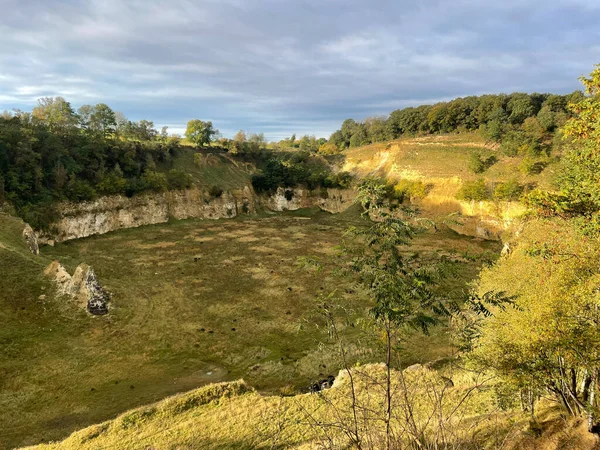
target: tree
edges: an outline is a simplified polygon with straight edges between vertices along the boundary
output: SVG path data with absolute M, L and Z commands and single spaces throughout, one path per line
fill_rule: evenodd
M 214 129 L 211 121 L 204 122 L 198 119 L 195 119 L 188 122 L 186 130 L 185 135 L 188 141 L 200 148 L 201 147 L 208 146 L 212 140 L 213 136 L 215 136 L 218 132 L 218 130 Z
M 566 123 L 563 131 L 565 136 L 573 140 L 575 144 L 566 155 L 564 169 L 559 182 L 562 189 L 568 195 L 575 210 L 584 216 L 582 222 L 588 231 L 600 235 L 600 89 L 600 64 L 594 70 L 588 78 L 584 77 L 580 78 L 586 89 L 586 97 L 576 103 L 571 103 L 569 107 L 575 116 Z
M 370 311 L 384 336 L 386 376 L 385 387 L 385 413 L 383 420 L 385 427 L 385 448 L 389 450 L 392 446 L 391 437 L 392 403 L 394 393 L 392 387 L 392 353 L 397 347 L 399 340 L 407 329 L 416 329 L 426 333 L 430 327 L 439 323 L 441 318 L 449 313 L 444 299 L 439 298 L 432 292 L 431 287 L 440 273 L 436 268 L 422 264 L 413 257 L 403 256 L 398 247 L 407 246 L 416 231 L 405 222 L 390 213 L 390 205 L 386 202 L 387 186 L 374 178 L 369 178 L 359 185 L 357 199 L 365 210 L 363 217 L 374 219 L 367 228 L 350 228 L 350 233 L 356 239 L 345 247 L 345 252 L 351 259 L 351 267 L 361 285 L 365 288 L 372 300 L 373 306 Z M 422 436 L 415 436 L 418 440 Z
M 94 106 L 90 105 L 82 105 L 77 111 L 79 122 L 80 127 L 85 130 L 89 129 L 92 114 L 94 113 Z
M 239 143 L 245 143 L 247 140 L 246 132 L 243 130 L 239 130 L 234 137 L 234 141 L 235 141 Z
M 257 144 L 260 148 L 260 146 L 264 146 L 266 144 L 266 140 L 264 134 L 262 133 L 251 133 L 248 139 L 249 142 L 252 143 Z
M 33 116 L 37 119 L 47 124 L 50 129 L 54 132 L 59 133 L 64 135 L 74 129 L 78 123 L 78 118 L 70 103 L 61 97 L 45 97 L 38 100 L 38 105 L 33 110 Z
M 98 133 L 105 138 L 115 134 L 117 125 L 115 113 L 109 106 L 103 103 L 100 103 L 95 106 L 92 113 L 89 118 L 89 129 Z

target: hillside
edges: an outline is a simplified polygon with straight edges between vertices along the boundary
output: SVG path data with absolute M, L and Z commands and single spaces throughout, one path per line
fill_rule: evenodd
M 209 389 L 236 391 L 231 400 L 213 400 L 178 416 L 146 414 L 147 406 L 124 421 L 131 425 L 101 425 L 67 440 L 64 448 L 99 448 L 130 440 L 132 448 L 140 437 L 151 433 L 153 446 L 165 445 L 174 435 L 156 429 L 178 429 L 183 436 L 181 445 L 204 445 L 208 448 L 252 448 L 257 445 L 254 420 L 262 414 L 272 415 L 282 400 L 269 394 L 301 394 L 315 379 L 336 373 L 342 365 L 338 353 L 314 309 L 318 297 L 335 292 L 345 304 L 343 319 L 351 350 L 349 360 L 363 364 L 382 361 L 376 346 L 366 350 L 357 343 L 374 338 L 351 326 L 370 306 L 363 293 L 329 269 L 313 271 L 311 261 L 327 264 L 335 255 L 347 226 L 364 226 L 356 206 L 334 215 L 313 208 L 276 214 L 263 207 L 232 219 L 212 220 L 175 220 L 42 247 L 40 256 L 31 255 L 21 235 L 24 223 L 4 214 L 0 235 L 1 262 L 6 276 L 0 280 L 0 301 L 3 323 L 2 338 L 9 350 L 0 361 L 3 376 L 1 421 L 7 425 L 0 437 L 0 448 L 60 440 L 72 431 L 111 418 L 129 409 L 207 384 L 244 378 L 248 385 L 218 385 Z M 498 218 L 497 202 L 476 202 L 479 209 L 470 209 L 474 203 L 456 200 L 456 193 L 463 182 L 483 177 L 489 184 L 514 176 L 521 182 L 547 186 L 552 175 L 552 165 L 539 175 L 522 176 L 517 168 L 520 159 L 498 156 L 498 162 L 482 174 L 472 174 L 467 167 L 471 152 L 496 152 L 475 135 L 450 135 L 397 141 L 347 150 L 341 169 L 352 171 L 360 178 L 375 174 L 396 182 L 403 180 L 419 181 L 427 186 L 426 197 L 410 199 L 426 215 L 442 223 L 448 214 L 458 211 L 485 220 Z M 499 243 L 462 236 L 442 227 L 417 236 L 407 251 L 428 262 L 450 257 L 454 275 L 439 286 L 440 292 L 461 295 L 481 268 L 499 255 Z M 81 262 L 92 265 L 102 285 L 112 294 L 109 316 L 92 317 L 66 298 L 53 296 L 53 286 L 41 273 L 52 260 L 59 260 L 71 274 Z M 194 187 L 202 192 L 215 186 L 227 191 L 250 185 L 251 166 L 224 153 L 199 153 L 189 149 L 170 162 L 192 176 Z M 445 361 L 457 352 L 444 326 L 425 337 L 416 332 L 407 334 L 401 365 Z M 248 427 L 229 435 L 230 424 L 222 419 L 241 409 L 251 411 L 260 410 L 249 415 Z M 287 396 L 286 405 L 299 413 L 298 401 L 312 405 L 318 396 Z M 214 424 L 207 428 L 219 441 L 215 442 L 196 432 L 198 416 Z M 286 445 L 306 444 L 307 428 L 293 430 Z M 280 199 L 286 208 L 299 208 L 302 203 Z M 202 205 L 215 201 L 207 196 Z M 184 395 L 205 395 L 199 391 Z
M 130 449 L 149 448 L 157 450 L 177 448 L 218 449 L 294 448 L 299 449 L 326 448 L 349 448 L 348 434 L 352 428 L 349 378 L 346 372 L 340 372 L 332 388 L 320 393 L 291 396 L 262 396 L 242 380 L 211 385 L 124 413 L 114 419 L 77 431 L 62 442 L 29 448 L 40 450 Z M 448 446 L 459 445 L 463 448 L 489 448 L 511 450 L 592 450 L 596 448 L 595 439 L 587 433 L 583 421 L 564 422 L 553 408 L 545 407 L 539 415 L 541 432 L 537 436 L 528 429 L 528 418 L 524 414 L 501 411 L 496 402 L 493 384 L 485 385 L 477 375 L 453 371 L 454 386 L 448 387 L 440 374 L 451 375 L 447 369 L 439 372 L 420 366 L 393 375 L 394 390 L 403 382 L 409 393 L 409 403 L 397 398 L 394 407 L 402 411 L 408 406 L 416 419 L 416 429 L 426 437 L 423 441 L 424 448 L 433 448 L 435 436 L 445 433 L 444 441 Z M 381 448 L 381 426 L 377 426 L 378 416 L 383 417 L 382 392 L 377 384 L 383 380 L 383 365 L 357 367 L 353 372 L 359 408 L 369 408 L 371 417 L 359 416 L 359 435 L 372 448 Z M 402 420 L 394 421 L 394 434 L 396 439 L 406 438 L 410 431 L 402 428 Z M 438 397 L 426 396 L 427 392 L 435 392 Z M 429 417 L 433 410 L 441 417 Z

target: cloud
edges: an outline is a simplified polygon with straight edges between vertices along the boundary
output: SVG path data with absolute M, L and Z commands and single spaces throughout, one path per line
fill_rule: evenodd
M 481 0 L 375 0 L 368 2 L 353 0 L 169 0 L 2 0 L 3 13 L 0 17 L 0 109 L 30 108 L 41 95 L 62 95 L 76 105 L 103 101 L 135 120 L 145 118 L 181 131 L 190 118 L 210 119 L 227 135 L 239 129 L 262 131 L 272 140 L 295 132 L 328 135 L 347 117 L 361 118 L 387 113 L 400 107 L 489 92 L 536 91 L 568 92 L 579 88 L 577 76 L 589 72 L 598 59 L 599 28 L 600 2 L 593 0 L 506 0 L 498 3 Z

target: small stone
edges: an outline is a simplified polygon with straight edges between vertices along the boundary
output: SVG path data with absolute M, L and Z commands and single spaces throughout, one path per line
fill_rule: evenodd
M 39 300 L 44 301 L 46 299 L 46 295 L 40 295 L 38 298 Z

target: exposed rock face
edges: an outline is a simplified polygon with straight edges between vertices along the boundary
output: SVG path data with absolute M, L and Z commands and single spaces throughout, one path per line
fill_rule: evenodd
M 167 222 L 170 218 L 185 219 L 194 217 L 211 219 L 232 218 L 241 213 L 251 213 L 256 210 L 251 189 L 247 187 L 242 190 L 224 193 L 215 199 L 206 192 L 196 189 L 144 194 L 130 198 L 123 196 L 109 196 L 100 198 L 94 201 L 77 203 L 64 203 L 58 206 L 62 216 L 53 226 L 56 231 L 52 236 L 43 236 L 40 240 L 44 243 L 51 241 L 60 242 L 109 232 L 120 229 Z
M 142 194 L 131 198 L 120 196 L 109 196 L 100 198 L 94 201 L 77 203 L 64 202 L 58 206 L 62 218 L 52 225 L 55 231 L 52 235 L 40 236 L 40 243 L 49 244 L 105 233 L 123 228 L 129 228 L 167 222 L 170 218 L 181 219 L 195 218 L 214 219 L 233 218 L 240 214 L 255 214 L 258 204 L 274 211 L 294 210 L 309 207 L 317 207 L 333 213 L 340 212 L 351 206 L 356 192 L 349 190 L 331 189 L 319 191 L 311 191 L 299 188 L 291 189 L 279 189 L 274 195 L 266 197 L 257 197 L 252 189 L 248 186 L 243 189 L 227 192 L 215 198 L 207 192 L 197 189 Z
M 296 210 L 301 208 L 318 207 L 326 211 L 333 213 L 338 213 L 343 211 L 352 205 L 357 193 L 353 190 L 337 189 L 329 189 L 318 191 L 312 191 L 301 188 L 288 189 L 279 187 L 275 194 L 264 199 L 263 202 L 266 207 L 274 211 Z
M 25 224 L 22 234 L 31 252 L 36 255 L 39 255 L 39 247 L 37 235 L 29 224 Z
M 110 299 L 109 293 L 104 290 L 99 283 L 93 269 L 89 266 L 85 264 L 80 264 L 76 269 L 72 277 L 58 261 L 54 261 L 45 269 L 44 274 L 52 279 L 56 283 L 58 294 L 68 296 L 75 300 L 78 305 L 94 315 L 103 315 L 108 313 L 108 303 Z

